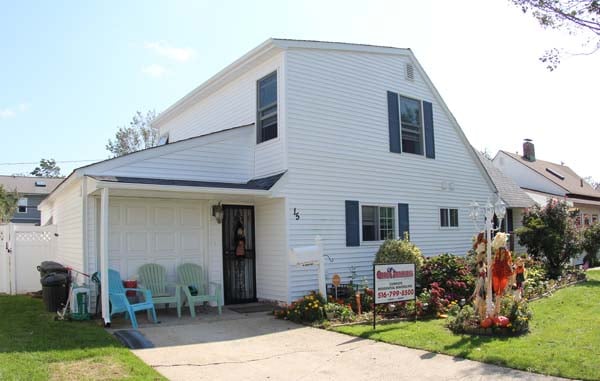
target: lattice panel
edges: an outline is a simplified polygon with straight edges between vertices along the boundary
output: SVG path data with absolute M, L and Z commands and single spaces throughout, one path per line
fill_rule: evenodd
M 44 242 L 51 241 L 54 235 L 49 232 L 16 232 L 15 237 L 16 241 L 25 242 Z

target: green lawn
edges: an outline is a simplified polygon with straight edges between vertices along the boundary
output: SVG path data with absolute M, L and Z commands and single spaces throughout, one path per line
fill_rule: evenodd
M 54 321 L 55 314 L 44 312 L 41 300 L 23 296 L 0 296 L 0 380 L 163 380 L 162 376 L 144 363 L 97 324 L 93 322 L 68 322 Z
M 600 271 L 588 271 L 588 282 L 558 291 L 553 296 L 530 303 L 534 314 L 530 327 L 530 333 L 521 337 L 505 338 L 497 338 L 462 335 L 455 335 L 444 327 L 444 320 L 436 320 L 379 325 L 376 330 L 372 330 L 372 326 L 364 325 L 337 327 L 337 331 L 365 338 L 436 352 L 543 374 L 572 378 L 591 380 L 600 380 Z

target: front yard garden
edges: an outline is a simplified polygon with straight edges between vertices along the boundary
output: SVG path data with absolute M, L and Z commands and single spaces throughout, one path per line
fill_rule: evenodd
M 45 312 L 41 300 L 23 296 L 0 296 L 0 380 L 163 380 L 164 378 L 144 363 L 102 328 L 93 322 L 67 322 L 54 320 L 55 314 Z
M 445 327 L 446 319 L 436 319 L 416 322 L 410 321 L 379 325 L 375 331 L 370 324 L 335 327 L 336 331 L 356 336 L 470 359 L 533 372 L 563 377 L 591 380 L 600 380 L 600 270 L 587 272 L 588 281 L 557 291 L 552 296 L 529 303 L 534 317 L 530 324 L 530 333 L 517 337 L 497 337 L 454 334 Z

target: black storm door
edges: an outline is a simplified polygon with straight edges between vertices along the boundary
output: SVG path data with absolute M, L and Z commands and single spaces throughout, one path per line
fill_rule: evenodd
M 223 251 L 223 265 L 224 287 L 225 304 L 234 304 L 256 302 L 255 249 L 255 237 L 254 206 L 224 205 L 223 209 L 224 215 L 222 223 Z

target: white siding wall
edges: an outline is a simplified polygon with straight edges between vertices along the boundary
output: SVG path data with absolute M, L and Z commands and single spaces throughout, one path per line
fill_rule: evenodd
M 520 188 L 525 188 L 553 194 L 561 195 L 565 195 L 565 189 L 555 184 L 543 176 L 500 151 L 493 160 L 493 164 L 506 175 L 511 177 Z
M 324 251 L 335 261 L 327 265 L 326 276 L 329 283 L 333 273 L 339 273 L 347 282 L 351 267 L 355 265 L 359 277 L 371 278 L 371 264 L 380 243 L 366 243 L 358 247 L 345 247 L 345 200 L 357 200 L 363 203 L 390 204 L 409 203 L 411 239 L 429 256 L 447 252 L 463 255 L 469 248 L 476 229 L 469 218 L 467 205 L 473 200 L 484 202 L 493 191 L 469 151 L 440 105 L 417 71 L 414 83 L 405 80 L 404 67 L 406 60 L 398 56 L 325 51 L 291 50 L 286 56 L 288 149 L 289 180 L 284 191 L 289 197 L 287 215 L 289 227 L 289 247 L 295 247 L 314 244 L 315 235 L 323 237 Z M 386 94 L 388 90 L 432 102 L 434 115 L 436 160 L 428 159 L 422 156 L 389 152 L 388 112 Z M 290 267 L 290 297 L 295 298 L 317 287 L 315 270 Z M 459 228 L 442 230 L 439 226 L 439 207 L 459 208 Z M 299 211 L 301 218 L 297 221 L 292 214 L 293 207 Z M 451 183 L 453 189 L 443 189 L 442 182 Z
M 274 57 L 250 69 L 241 76 L 232 80 L 220 89 L 205 97 L 173 118 L 159 126 L 161 135 L 168 132 L 171 142 L 218 131 L 238 126 L 256 123 L 256 92 L 257 80 L 274 71 L 278 71 L 278 94 L 281 100 L 283 78 L 282 77 L 283 54 L 279 53 Z M 259 177 L 280 172 L 284 169 L 283 151 L 284 147 L 285 133 L 284 111 L 279 101 L 279 125 L 278 138 L 259 145 L 254 144 L 256 158 L 253 177 Z M 252 143 L 256 142 L 255 129 Z
M 262 201 L 255 204 L 256 238 L 256 273 L 257 299 L 277 301 L 288 301 L 288 291 L 287 287 L 288 283 L 287 271 L 288 265 L 285 211 L 285 199 L 274 199 L 266 201 Z
M 160 147 L 133 157 L 134 160 L 128 160 L 109 162 L 105 165 L 89 169 L 88 173 L 98 175 L 123 176 L 168 179 L 226 182 L 245 182 L 252 178 L 254 172 L 253 163 L 255 139 L 253 127 L 244 127 L 197 139 L 171 146 Z
M 78 180 L 67 188 L 62 190 L 53 203 L 52 210 L 53 223 L 57 226 L 58 240 L 57 238 L 56 261 L 64 265 L 70 266 L 79 271 L 84 271 L 82 239 L 83 207 L 81 191 L 81 181 Z
M 520 208 L 514 208 L 513 211 L 513 231 L 515 231 L 519 228 L 523 226 L 522 224 L 522 220 L 524 212 L 524 209 Z M 527 251 L 526 247 L 519 245 L 518 241 L 518 237 L 515 233 L 514 242 L 514 252 L 518 254 L 526 253 Z

